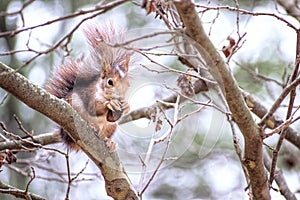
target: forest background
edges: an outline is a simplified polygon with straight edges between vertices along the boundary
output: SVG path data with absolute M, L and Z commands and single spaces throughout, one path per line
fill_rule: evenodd
M 132 112 L 120 121 L 118 130 L 112 139 L 118 143 L 117 154 L 125 169 L 120 174 L 127 173 L 130 187 L 125 191 L 132 191 L 134 196 L 141 196 L 145 199 L 271 199 L 296 199 L 300 188 L 299 175 L 299 102 L 298 98 L 300 38 L 299 24 L 300 14 L 298 1 L 246 1 L 242 0 L 224 1 L 181 1 L 104 1 L 29 1 L 0 0 L 0 61 L 18 72 L 38 86 L 43 87 L 54 68 L 72 58 L 82 58 L 89 50 L 81 29 L 87 24 L 103 24 L 112 22 L 117 28 L 126 29 L 126 41 L 122 44 L 110 44 L 132 49 L 136 52 L 135 63 L 130 72 L 131 84 L 127 97 Z M 11 91 L 5 82 L 4 65 L 0 66 L 0 92 L 1 152 L 0 199 L 11 199 L 17 197 L 25 199 L 110 199 L 107 193 L 117 199 L 117 192 L 109 192 L 104 178 L 108 176 L 90 156 L 85 148 L 83 152 L 68 152 L 54 132 L 57 125 L 38 108 L 32 109 L 22 97 L 15 98 L 18 90 Z M 204 27 L 207 38 L 199 30 Z M 191 17 L 196 13 L 200 20 Z M 17 80 L 10 82 L 12 87 Z M 33 105 L 38 106 L 33 98 Z

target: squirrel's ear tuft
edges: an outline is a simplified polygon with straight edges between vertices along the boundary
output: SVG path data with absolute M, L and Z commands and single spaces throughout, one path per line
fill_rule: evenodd
M 105 72 L 108 73 L 110 72 L 111 68 L 110 64 L 107 64 L 105 67 Z
M 129 65 L 130 61 L 130 56 L 128 55 L 125 60 L 124 67 L 124 71 L 127 72 L 128 72 Z

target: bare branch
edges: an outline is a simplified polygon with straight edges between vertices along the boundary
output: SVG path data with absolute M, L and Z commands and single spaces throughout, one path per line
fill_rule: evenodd
M 198 4 L 194 6 L 196 6 L 200 8 L 203 8 L 204 10 L 200 12 L 204 12 L 208 10 L 228 10 L 234 12 L 239 12 L 239 13 L 244 15 L 259 16 L 266 16 L 273 17 L 282 22 L 296 31 L 297 31 L 298 28 L 297 28 L 288 21 L 285 19 L 273 13 L 254 12 L 253 12 L 246 10 L 234 7 L 227 6 L 210 6 L 198 5 Z
M 270 78 L 261 74 L 260 74 L 257 72 L 251 69 L 247 66 L 243 66 L 243 65 L 235 61 L 233 62 L 242 69 L 246 71 L 252 76 L 254 77 L 252 78 L 259 79 L 260 79 L 264 81 L 272 82 L 282 87 L 284 87 L 284 84 L 275 79 Z
M 118 124 L 123 124 L 132 121 L 142 118 L 146 118 L 150 119 L 150 117 L 154 110 L 158 107 L 159 107 L 162 109 L 166 109 L 170 108 L 165 105 L 158 102 L 157 102 L 153 104 L 153 105 L 135 110 L 130 112 L 124 116 L 119 120 Z M 195 93 L 196 94 L 207 91 L 208 89 L 206 84 L 202 82 L 198 81 L 197 84 L 194 85 L 193 89 Z M 162 101 L 171 103 L 175 103 L 177 99 L 177 94 L 174 94 L 162 100 Z M 182 95 L 180 95 L 184 97 L 185 98 L 180 98 L 180 103 L 184 102 L 182 101 L 190 100 Z
M 46 200 L 46 199 L 42 197 L 32 193 L 28 192 L 24 191 L 26 190 L 21 190 L 14 187 L 6 184 L 0 181 L 0 193 L 3 193 L 12 195 L 16 197 L 23 198 L 25 198 L 25 200 L 27 195 L 27 199 L 29 196 L 32 200 Z
M 34 168 L 32 167 L 31 166 L 32 176 L 31 175 L 30 179 L 27 184 L 26 187 L 25 192 L 27 195 L 29 188 L 29 187 L 32 182 L 35 178 L 36 177 Z
M 300 10 L 296 0 L 277 0 L 277 1 L 286 11 L 289 15 L 293 17 L 299 21 L 300 21 Z
M 7 94 L 6 92 L 0 101 L 0 105 L 2 105 L 8 96 L 8 92 Z
M 27 7 L 36 0 L 30 0 L 26 2 L 25 2 L 19 10 L 12 12 L 8 13 L 4 12 L 0 13 L 0 17 L 15 15 L 20 14 L 22 15 L 22 13 L 26 7 Z
M 282 195 L 288 200 L 295 200 L 297 199 L 295 195 L 291 192 L 289 188 L 281 170 L 277 168 L 274 170 L 276 173 L 275 180 L 278 186 L 279 186 L 279 190 Z M 264 164 L 269 172 L 271 171 L 271 159 L 269 155 L 265 150 L 264 153 Z
M 254 98 L 254 96 L 242 90 L 242 93 L 248 106 L 254 114 L 258 116 L 260 118 L 262 118 L 267 114 L 268 110 L 258 99 Z M 287 130 L 285 139 L 286 139 L 300 149 L 300 133 L 290 127 L 288 127 Z M 266 126 L 271 129 L 273 129 L 281 125 L 284 121 L 283 119 L 276 115 L 271 115 L 267 121 L 266 119 Z
M 60 136 L 58 132 L 53 132 L 49 133 L 45 133 L 40 135 L 34 136 L 31 138 L 26 139 L 25 137 L 24 139 L 20 138 L 15 140 L 8 140 L 1 142 L 0 143 L 0 151 L 7 149 L 15 150 L 20 149 L 23 147 L 32 148 L 42 148 L 43 145 L 45 145 L 57 143 L 62 141 Z
M 258 123 L 258 125 L 263 126 L 266 122 L 275 112 L 287 95 L 293 90 L 300 84 L 300 77 L 299 77 L 296 79 L 284 88 L 284 89 L 272 106 L 269 111 L 265 115 L 262 119 L 261 122 Z
M 30 132 L 26 130 L 23 126 L 21 121 L 19 119 L 15 113 L 13 116 L 17 123 L 20 130 L 24 133 L 25 133 L 27 137 L 31 137 L 32 139 L 33 133 L 32 131 Z
M 103 11 L 107 11 L 129 0 L 118 0 L 120 1 L 115 1 L 111 3 L 109 3 L 105 5 L 99 5 L 89 9 L 83 10 L 79 10 L 74 13 L 61 17 L 59 17 L 55 19 L 44 23 L 29 27 L 24 27 L 13 31 L 9 31 L 0 33 L 0 37 L 13 36 L 19 33 L 30 30 L 36 29 L 36 28 L 48 25 L 61 21 L 69 19 L 83 15 L 91 13 L 98 11 L 103 12 Z

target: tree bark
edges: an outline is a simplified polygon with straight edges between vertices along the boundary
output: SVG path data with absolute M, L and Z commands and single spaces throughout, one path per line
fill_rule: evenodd
M 254 121 L 237 84 L 234 78 L 230 72 L 226 64 L 215 48 L 205 32 L 194 5 L 190 0 L 184 0 L 180 1 L 175 1 L 175 5 L 181 18 L 185 28 L 185 33 L 195 41 L 206 51 L 207 55 L 202 57 L 209 60 L 205 60 L 208 66 L 210 72 L 221 87 L 232 115 L 233 120 L 235 121 L 243 135 L 245 144 L 244 147 L 244 154 L 243 163 L 246 167 L 249 175 L 252 194 L 254 199 L 270 199 L 270 195 L 269 190 L 267 174 L 263 162 L 263 141 L 258 128 Z

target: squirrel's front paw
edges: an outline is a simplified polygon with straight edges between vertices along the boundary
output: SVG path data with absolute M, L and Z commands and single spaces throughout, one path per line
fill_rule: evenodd
M 115 112 L 118 111 L 122 111 L 122 102 L 118 99 L 111 99 L 107 105 L 107 107 L 110 111 L 111 110 Z
M 116 143 L 112 140 L 111 139 L 106 137 L 105 139 L 105 143 L 106 145 L 109 149 L 109 150 L 111 153 L 116 151 L 117 147 L 117 143 Z
M 129 104 L 127 102 L 119 100 L 120 99 L 112 99 L 107 105 L 107 107 L 109 110 L 107 114 L 107 121 L 111 122 L 115 122 L 116 121 L 121 117 L 123 113 L 128 113 L 129 109 Z
M 128 103 L 124 101 L 123 103 L 122 101 L 122 108 L 123 114 L 125 114 L 129 112 L 130 108 L 129 104 Z

